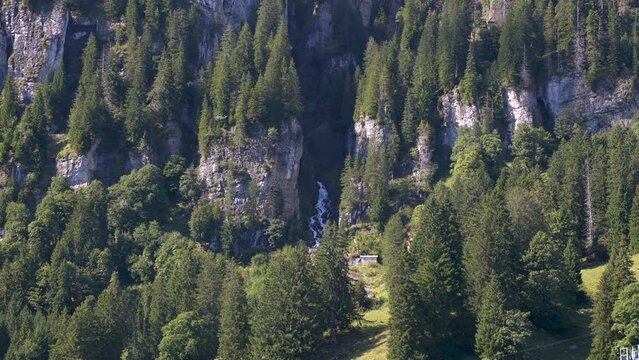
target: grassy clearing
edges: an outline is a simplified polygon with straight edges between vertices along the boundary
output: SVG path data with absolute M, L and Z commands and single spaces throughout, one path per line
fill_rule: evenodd
M 369 264 L 365 265 L 356 266 L 351 269 L 351 276 L 363 282 L 366 286 L 367 292 L 376 304 L 373 308 L 365 312 L 362 319 L 356 323 L 354 328 L 349 332 L 340 338 L 340 348 L 339 355 L 340 359 L 385 360 L 387 356 L 388 322 L 390 318 L 387 299 L 387 293 L 384 283 L 384 267 L 378 264 Z
M 350 272 L 354 278 L 362 281 L 366 284 L 368 293 L 376 302 L 377 306 L 363 314 L 363 318 L 352 330 L 340 337 L 339 359 L 382 360 L 387 358 L 387 351 L 389 312 L 387 300 L 387 293 L 384 283 L 384 267 L 377 264 L 370 264 L 353 267 Z M 578 309 L 571 318 L 571 322 L 566 330 L 560 334 L 553 334 L 540 330 L 535 330 L 529 341 L 525 355 L 527 359 L 536 360 L 552 359 L 557 360 L 578 360 L 585 359 L 589 353 L 591 340 L 589 327 L 591 319 L 591 308 Z M 597 286 L 607 264 L 600 264 L 582 270 L 583 286 L 584 291 L 592 298 L 596 292 Z M 633 271 L 639 279 L 639 254 L 632 257 L 633 263 Z M 477 357 L 468 357 L 469 360 Z
M 583 288 L 586 292 L 591 298 L 596 294 L 600 279 L 607 265 L 605 264 L 599 264 L 582 270 Z M 632 256 L 633 265 L 632 270 L 639 280 L 639 254 Z

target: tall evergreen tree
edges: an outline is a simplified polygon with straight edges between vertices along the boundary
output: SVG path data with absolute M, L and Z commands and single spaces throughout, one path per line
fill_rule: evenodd
M 418 293 L 416 287 L 411 278 L 413 270 L 408 251 L 405 243 L 403 225 L 400 216 L 396 214 L 387 223 L 383 236 L 383 256 L 386 268 L 386 285 L 389 293 L 390 331 L 388 345 L 388 357 L 394 359 L 418 359 L 423 358 L 424 342 L 421 318 L 417 306 Z
M 470 5 L 467 0 L 452 0 L 445 1 L 442 10 L 437 49 L 438 57 L 440 86 L 446 92 L 451 90 L 457 83 L 464 73 L 465 66 L 466 54 L 468 47 L 468 41 L 472 25 Z
M 529 314 L 516 310 L 509 309 L 504 292 L 500 289 L 499 280 L 492 276 L 482 291 L 482 299 L 478 317 L 475 348 L 481 359 L 500 359 L 517 352 L 521 347 L 526 339 L 531 333 L 531 327 L 527 318 Z
M 588 359 L 593 360 L 616 359 L 616 349 L 613 348 L 616 338 L 612 329 L 613 323 L 612 314 L 615 303 L 622 290 L 634 280 L 630 269 L 631 263 L 622 239 L 617 239 L 614 244 L 610 260 L 600 280 L 597 294 L 595 298 L 593 312 L 593 319 L 591 325 L 591 329 L 594 334 L 590 353 Z
M 346 245 L 344 237 L 335 225 L 328 225 L 320 241 L 320 245 L 315 258 L 315 266 L 320 295 L 323 302 L 322 307 L 325 311 L 325 321 L 333 348 L 337 352 L 337 335 L 339 330 L 347 329 L 356 316 L 356 308 L 354 300 L 354 291 L 349 274 L 348 263 L 346 259 Z
M 321 303 L 317 286 L 311 277 L 311 265 L 303 247 L 286 247 L 272 256 L 266 270 L 260 292 L 256 296 L 256 301 L 253 318 L 251 324 L 251 355 L 252 359 L 273 358 L 302 358 L 313 357 L 317 351 L 323 328 L 321 309 Z
M 427 123 L 434 127 L 437 123 L 436 119 L 437 115 L 438 83 L 438 74 L 436 48 L 437 44 L 437 37 L 438 17 L 436 12 L 430 12 L 424 25 L 418 47 L 412 76 L 412 85 L 409 89 L 405 101 L 403 117 L 401 125 L 402 137 L 403 142 L 408 148 L 414 145 L 418 128 L 421 123 Z
M 599 40 L 599 35 L 601 26 L 598 11 L 594 10 L 590 10 L 586 22 L 586 57 L 587 65 L 586 78 L 592 88 L 595 89 L 599 81 L 601 74 L 602 61 L 601 48 L 601 44 Z
M 8 75 L 5 80 L 3 89 L 1 94 L 0 111 L 0 159 L 5 162 L 10 154 L 13 135 L 16 126 L 18 122 L 18 115 L 19 107 L 13 83 L 12 77 Z
M 247 302 L 243 279 L 237 268 L 232 265 L 228 267 L 221 297 L 221 305 L 219 339 L 219 347 L 218 358 L 222 360 L 245 360 L 249 358 L 249 310 Z
M 100 70 L 98 64 L 98 52 L 97 41 L 95 37 L 91 36 L 88 41 L 83 54 L 83 67 L 79 85 L 69 119 L 69 144 L 74 151 L 79 154 L 85 154 L 90 148 L 99 138 L 107 120 L 107 115 L 102 95 L 100 81 Z
M 495 192 L 487 195 L 482 199 L 480 204 L 464 227 L 466 234 L 466 244 L 464 248 L 464 260 L 465 268 L 468 279 L 469 302 L 474 311 L 479 311 L 481 304 L 482 291 L 493 276 L 496 278 L 504 292 L 515 295 L 517 287 L 516 283 L 520 266 L 521 255 L 510 231 L 510 218 L 506 207 L 500 194 Z M 512 297 L 510 306 L 517 304 L 518 298 Z
M 418 226 L 412 240 L 411 251 L 417 266 L 413 279 L 419 294 L 422 315 L 427 321 L 423 324 L 431 338 L 426 352 L 433 358 L 445 357 L 446 351 L 453 351 L 460 340 L 463 330 L 463 321 L 465 310 L 465 294 L 462 258 L 462 238 L 454 209 L 446 193 L 441 191 L 431 195 L 419 212 Z

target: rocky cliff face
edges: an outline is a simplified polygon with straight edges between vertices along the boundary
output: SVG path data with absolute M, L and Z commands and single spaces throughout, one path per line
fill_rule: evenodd
M 631 80 L 620 80 L 613 90 L 597 92 L 593 92 L 581 76 L 572 75 L 550 79 L 545 89 L 545 95 L 546 105 L 552 116 L 556 117 L 560 112 L 562 108 L 572 108 L 582 115 L 586 123 L 587 128 L 592 131 L 607 127 L 616 122 L 624 123 L 632 118 L 639 108 L 639 95 L 634 89 Z
M 205 194 L 210 200 L 221 201 L 226 197 L 232 199 L 232 209 L 234 213 L 241 214 L 250 196 L 255 196 L 259 214 L 269 219 L 281 215 L 274 214 L 273 208 L 280 208 L 282 218 L 291 219 L 297 215 L 299 207 L 298 180 L 301 159 L 303 151 L 303 139 L 301 127 L 295 118 L 281 124 L 276 134 L 262 127 L 239 143 L 233 138 L 217 140 L 209 147 L 207 155 L 202 158 L 198 170 L 199 176 L 205 187 Z M 253 186 L 254 194 L 251 194 L 249 183 Z M 274 200 L 280 204 L 273 204 Z
M 535 119 L 538 115 L 536 95 L 533 91 L 527 90 L 522 90 L 512 87 L 506 88 L 506 100 L 507 110 L 510 120 L 508 129 L 510 137 L 511 138 L 518 126 L 525 125 L 533 126 Z
M 472 127 L 479 119 L 479 114 L 476 106 L 473 104 L 468 105 L 463 103 L 459 94 L 456 90 L 451 93 L 445 94 L 441 99 L 443 122 L 443 135 L 442 144 L 452 147 L 457 137 L 457 131 L 459 127 Z
M 24 99 L 30 99 L 36 83 L 44 80 L 56 70 L 62 62 L 67 28 L 69 21 L 69 14 L 63 6 L 57 5 L 47 12 L 35 13 L 30 10 L 19 0 L 9 0 L 4 2 L 2 6 L 3 22 L 3 28 L 6 33 L 5 44 L 5 49 L 11 49 L 11 56 L 7 59 L 8 72 L 16 82 L 19 94 Z M 2 41 L 0 41 L 0 50 L 2 50 Z M 1 61 L 0 65 L 5 65 Z
M 211 60 L 211 56 L 218 45 L 222 34 L 226 27 L 230 25 L 237 30 L 247 21 L 251 19 L 257 8 L 259 0 L 194 0 L 193 2 L 197 6 L 201 13 L 201 17 L 204 29 L 199 47 L 200 64 L 206 64 Z

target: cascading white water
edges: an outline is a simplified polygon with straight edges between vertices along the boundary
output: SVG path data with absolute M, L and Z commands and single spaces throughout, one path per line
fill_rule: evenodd
M 315 215 L 309 218 L 309 227 L 313 235 L 314 243 L 315 247 L 319 246 L 319 241 L 322 236 L 329 217 L 330 211 L 330 201 L 327 189 L 325 187 L 321 182 L 317 182 L 319 188 L 318 199 L 315 207 L 316 211 Z

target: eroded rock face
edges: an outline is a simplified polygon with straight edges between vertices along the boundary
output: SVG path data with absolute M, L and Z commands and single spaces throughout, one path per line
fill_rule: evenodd
M 275 194 L 281 201 L 282 218 L 291 219 L 296 216 L 299 210 L 299 197 L 297 184 L 303 148 L 303 139 L 301 126 L 295 118 L 281 124 L 277 136 L 269 135 L 267 129 L 260 127 L 252 136 L 246 136 L 242 144 L 238 145 L 234 139 L 217 140 L 209 147 L 208 154 L 202 158 L 198 170 L 199 176 L 204 185 L 205 196 L 214 201 L 220 201 L 224 199 L 227 191 L 233 191 L 229 198 L 233 199 L 232 208 L 235 214 L 241 214 L 249 198 L 250 193 L 249 184 L 253 184 L 259 214 L 267 219 L 275 216 L 269 206 L 270 198 Z M 227 184 L 232 178 L 233 184 Z
M 510 8 L 511 2 L 510 0 L 488 0 L 488 6 L 485 13 L 486 22 L 490 24 L 495 24 L 499 26 L 503 25 L 507 15 Z
M 8 61 L 8 71 L 15 81 L 19 95 L 24 99 L 30 99 L 36 83 L 44 80 L 52 74 L 62 63 L 66 33 L 69 20 L 69 15 L 66 9 L 61 5 L 55 5 L 49 12 L 41 13 L 34 13 L 19 0 L 7 0 L 2 6 L 3 20 L 8 42 L 13 52 Z
M 95 173 L 97 169 L 97 148 L 100 143 L 95 143 L 86 155 L 69 155 L 56 159 L 56 172 L 57 176 L 67 178 L 71 187 L 74 188 L 78 188 L 86 185 L 95 179 Z
M 554 118 L 560 113 L 561 109 L 566 107 L 575 109 L 583 116 L 589 131 L 595 131 L 617 122 L 625 122 L 630 120 L 639 108 L 639 95 L 633 89 L 631 80 L 620 80 L 613 91 L 607 91 L 600 93 L 593 92 L 581 76 L 570 75 L 551 79 L 546 88 L 546 97 L 547 107 Z
M 477 107 L 473 104 L 469 105 L 463 103 L 458 92 L 454 91 L 455 92 L 444 95 L 441 100 L 442 106 L 443 124 L 444 130 L 442 142 L 446 145 L 452 147 L 456 141 L 458 128 L 463 127 L 472 127 L 479 118 Z
M 419 127 L 416 148 L 417 151 L 416 156 L 416 160 L 413 165 L 413 176 L 418 182 L 426 179 L 434 172 L 433 155 L 433 148 L 430 135 L 423 127 Z
M 534 92 L 527 90 L 522 90 L 512 87 L 506 88 L 506 96 L 507 110 L 510 118 L 509 129 L 510 136 L 511 138 L 517 128 L 522 125 L 526 125 L 533 126 L 537 111 L 536 102 L 536 96 Z
M 353 158 L 364 160 L 367 156 L 369 146 L 380 147 L 389 143 L 391 132 L 390 127 L 368 116 L 361 116 L 359 121 L 354 124 L 354 136 L 349 147 L 351 149 L 350 153 Z
M 201 12 L 204 28 L 212 31 L 205 31 L 200 42 L 199 47 L 200 60 L 201 64 L 205 64 L 209 62 L 214 50 L 218 45 L 221 35 L 229 24 L 238 31 L 244 23 L 250 19 L 255 12 L 259 3 L 258 0 L 194 0 L 195 4 Z

